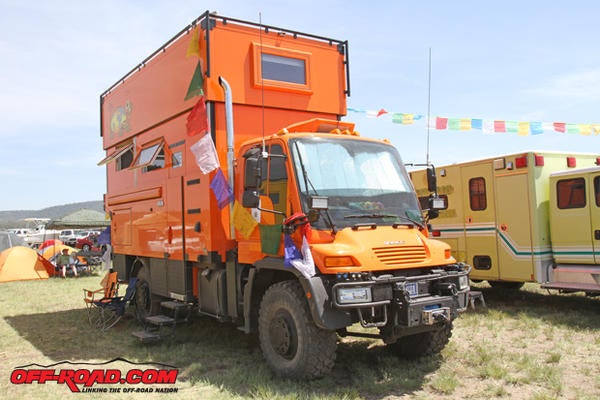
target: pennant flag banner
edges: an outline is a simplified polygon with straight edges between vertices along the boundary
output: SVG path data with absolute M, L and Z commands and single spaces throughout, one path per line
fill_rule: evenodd
M 217 200 L 219 209 L 223 209 L 224 207 L 232 202 L 234 198 L 233 191 L 223 173 L 221 169 L 219 168 L 212 181 L 210 184 L 210 187 L 214 194 Z
M 253 232 L 258 224 L 249 212 L 236 200 L 234 200 L 233 215 L 233 222 L 236 229 L 241 233 L 243 237 L 247 239 Z
M 429 119 L 428 126 L 437 130 L 467 131 L 474 130 L 479 130 L 485 133 L 515 133 L 519 136 L 539 135 L 547 131 L 553 131 L 559 133 L 574 134 L 578 134 L 586 136 L 595 135 L 600 135 L 600 123 L 596 124 L 579 124 L 560 122 L 523 121 L 489 120 L 478 118 L 453 118 L 437 116 Z M 348 107 L 349 112 L 364 114 L 369 118 L 385 119 L 390 117 L 392 123 L 407 125 L 413 124 L 419 120 L 424 119 L 424 115 L 420 114 L 392 112 L 380 107 L 378 110 L 366 110 Z

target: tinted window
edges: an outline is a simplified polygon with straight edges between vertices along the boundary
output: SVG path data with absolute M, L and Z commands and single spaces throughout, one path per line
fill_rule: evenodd
M 473 178 L 469 180 L 469 192 L 470 206 L 471 210 L 475 211 L 480 210 L 485 210 L 487 207 L 486 193 L 485 180 L 482 176 L 477 178 Z
M 586 199 L 585 182 L 583 178 L 575 178 L 571 179 L 559 180 L 557 183 L 557 204 L 559 209 L 582 208 L 586 206 Z

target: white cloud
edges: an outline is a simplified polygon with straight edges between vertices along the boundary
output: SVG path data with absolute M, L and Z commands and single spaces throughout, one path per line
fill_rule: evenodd
M 534 95 L 568 99 L 568 100 L 595 101 L 600 100 L 600 69 L 586 69 L 572 72 L 550 78 L 544 85 L 524 90 L 524 94 L 530 94 Z

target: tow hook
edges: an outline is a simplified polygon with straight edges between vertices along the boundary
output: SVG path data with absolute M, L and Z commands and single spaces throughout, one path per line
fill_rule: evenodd
M 450 308 L 446 307 L 441 307 L 443 308 L 439 308 L 428 310 L 422 310 L 422 318 L 423 324 L 428 325 L 433 325 L 437 323 L 444 322 L 450 322 Z

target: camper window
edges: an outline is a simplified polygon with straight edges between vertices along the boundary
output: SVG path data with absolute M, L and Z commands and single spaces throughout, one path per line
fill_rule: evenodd
M 575 178 L 571 179 L 559 180 L 557 183 L 557 203 L 559 209 L 582 208 L 586 207 L 586 199 L 585 182 L 583 178 Z
M 485 210 L 487 207 L 485 180 L 482 176 L 477 178 L 473 178 L 469 180 L 469 194 L 470 204 L 471 210 L 476 211 Z

